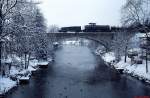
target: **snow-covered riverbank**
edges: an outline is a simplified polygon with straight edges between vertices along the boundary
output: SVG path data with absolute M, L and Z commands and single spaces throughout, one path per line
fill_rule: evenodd
M 35 59 L 34 60 L 30 60 L 28 69 L 19 68 L 15 66 L 12 66 L 10 70 L 8 75 L 4 76 L 5 77 L 0 76 L 0 95 L 4 94 L 14 87 L 17 86 L 18 83 L 20 79 L 24 78 L 29 79 L 30 79 L 30 75 L 31 76 L 33 71 L 37 71 L 39 67 L 39 65 L 48 65 L 50 61 L 51 63 L 52 61 L 52 59 L 50 59 L 47 61 L 39 61 Z M 18 61 L 19 63 L 19 60 Z
M 125 64 L 124 60 L 124 56 L 122 56 L 120 61 L 119 62 L 115 62 L 115 54 L 112 52 L 108 52 L 110 53 L 106 53 L 102 55 L 101 55 L 104 61 L 110 66 L 116 69 L 121 69 L 125 70 L 123 72 L 128 74 L 139 79 L 139 80 L 143 80 L 148 83 L 150 83 L 150 67 L 148 67 L 149 72 L 147 74 L 146 71 L 146 63 L 145 65 L 146 61 L 144 60 L 143 59 L 143 64 L 132 64 L 131 66 L 131 59 L 127 57 L 127 61 Z M 100 55 L 99 52 L 94 52 L 98 55 Z M 150 61 L 148 61 L 148 65 L 150 65 Z
M 143 64 L 135 64 L 131 65 L 131 59 L 129 58 L 127 58 L 127 62 L 125 64 L 124 59 L 124 57 L 122 57 L 120 62 L 119 62 L 115 64 L 114 65 L 115 68 L 118 69 L 116 68 L 120 68 L 124 69 L 124 73 L 128 73 L 128 74 L 137 78 L 141 80 L 145 80 L 143 81 L 148 82 L 150 83 L 150 72 L 146 73 L 146 62 L 147 61 L 143 60 Z M 148 61 L 148 65 L 150 65 L 150 61 Z M 150 67 L 148 67 L 149 72 L 150 71 Z
M 113 52 L 114 50 L 111 51 L 106 53 L 107 52 L 103 52 L 101 48 L 100 50 L 98 46 L 96 50 L 95 49 L 95 53 L 96 55 L 100 55 L 102 58 L 107 64 L 108 65 L 113 68 L 118 69 L 124 70 L 123 71 L 123 72 L 139 79 L 140 80 L 144 80 L 142 81 L 149 82 L 150 84 L 150 62 L 148 59 L 147 63 L 148 61 L 148 72 L 146 72 L 146 59 L 142 58 L 147 55 L 144 53 L 144 49 L 140 46 L 142 42 L 144 41 L 140 39 L 146 36 L 146 34 L 142 33 L 138 33 L 136 34 L 130 38 L 128 47 L 127 54 L 126 63 L 125 61 L 125 57 L 124 55 L 125 53 L 120 54 L 121 58 L 118 62 L 115 57 L 117 56 L 115 55 L 118 55 Z M 129 57 L 131 56 L 129 55 L 134 54 L 134 57 Z M 132 58 L 132 62 L 131 63 L 131 58 Z
M 0 94 L 3 94 L 10 90 L 12 88 L 16 86 L 17 84 L 17 82 L 10 79 L 11 78 L 5 77 L 0 77 Z

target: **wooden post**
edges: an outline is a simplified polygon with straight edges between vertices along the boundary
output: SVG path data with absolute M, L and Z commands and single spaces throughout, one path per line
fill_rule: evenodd
M 127 58 L 127 50 L 128 46 L 126 44 L 125 51 L 125 57 L 124 61 L 126 64 Z
M 25 63 L 25 69 L 27 69 L 27 53 L 25 51 L 25 61 L 24 59 Z

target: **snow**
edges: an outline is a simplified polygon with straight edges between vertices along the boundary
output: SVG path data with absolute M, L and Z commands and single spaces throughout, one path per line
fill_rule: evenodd
M 17 67 L 12 66 L 10 72 L 10 76 L 13 76 L 19 73 L 19 69 L 15 68 Z
M 54 42 L 53 45 L 58 45 L 59 43 L 58 42 Z
M 119 69 L 123 68 L 123 69 L 127 66 L 132 64 L 130 64 L 130 60 L 131 59 L 127 58 L 127 63 L 124 63 L 124 56 L 123 58 L 122 56 L 121 61 L 114 65 L 116 69 L 117 68 L 121 68 Z
M 10 56 L 10 54 L 7 59 L 3 59 L 2 62 L 2 63 L 6 63 L 17 62 L 21 61 L 21 60 L 18 56 L 14 55 Z
M 48 65 L 50 63 L 47 61 L 42 61 L 38 62 L 38 65 Z
M 122 57 L 121 61 L 115 65 L 113 65 L 117 68 L 123 68 L 124 69 L 126 73 L 131 73 L 135 76 L 139 76 L 141 78 L 150 80 L 150 67 L 148 68 L 149 70 L 148 74 L 147 72 L 146 74 L 146 62 L 147 61 L 143 60 L 143 64 L 135 64 L 131 65 L 131 62 L 129 58 L 128 57 L 126 64 L 124 61 L 124 57 Z M 150 65 L 150 61 L 148 61 L 148 65 Z
M 0 94 L 2 94 L 6 92 L 12 88 L 16 86 L 17 82 L 16 84 L 16 81 L 12 81 L 10 78 L 0 77 Z
M 30 66 L 29 65 L 28 69 L 31 73 L 31 71 L 36 71 L 36 69 Z
M 19 74 L 25 75 L 26 74 L 31 75 L 32 70 L 33 71 L 36 71 L 38 69 L 38 65 L 48 65 L 51 60 L 52 62 L 52 59 L 50 59 L 47 61 L 39 61 L 35 59 L 33 61 L 32 59 L 29 63 L 29 65 L 28 69 L 16 68 L 18 67 L 13 66 L 11 67 L 9 76 L 17 76 Z
M 139 48 L 133 48 L 129 50 L 128 49 L 128 53 L 141 53 L 141 49 Z
M 22 67 L 12 66 L 10 70 L 10 72 L 8 76 L 8 78 L 4 78 L 0 76 L 0 94 L 4 94 L 5 93 L 15 86 L 16 86 L 16 85 L 18 81 L 19 80 L 21 79 L 28 80 L 30 79 L 31 73 L 32 71 L 36 71 L 38 68 L 39 63 L 41 65 L 49 65 L 47 64 L 53 60 L 50 58 L 49 57 L 48 61 L 39 61 L 35 59 L 31 60 L 30 60 L 28 69 L 24 69 L 22 65 Z M 13 58 L 12 60 L 10 56 L 7 56 L 9 57 L 5 60 L 3 60 L 3 63 L 9 63 L 14 62 L 14 65 L 19 64 L 22 64 L 20 63 L 21 61 L 21 60 L 18 56 L 14 55 L 13 54 Z M 12 81 L 9 77 L 15 78 L 17 79 L 16 81 Z
M 100 46 L 96 49 L 95 53 L 96 55 L 100 55 L 104 53 L 105 53 L 105 49 L 104 51 L 105 48 L 101 46 Z
M 34 59 L 35 60 L 31 60 L 29 64 L 29 65 L 34 67 L 37 66 L 38 62 L 38 60 Z
M 143 33 L 138 33 L 134 35 L 130 40 L 130 45 L 129 46 L 133 48 L 139 48 L 140 46 L 141 37 L 145 37 L 146 35 Z
M 19 79 L 21 80 L 29 80 L 31 78 L 29 77 L 24 77 L 24 76 Z
M 135 35 L 136 38 L 142 37 L 146 37 L 146 34 L 145 33 L 140 33 L 140 32 L 136 34 Z M 150 31 L 149 33 L 146 33 L 149 35 L 150 35 Z M 134 37 L 133 36 L 133 38 L 134 38 Z
M 115 54 L 112 52 L 107 52 L 109 53 L 105 53 L 102 57 L 105 61 L 109 63 L 115 60 Z
M 32 71 L 36 71 L 38 68 L 38 60 L 34 59 L 35 60 L 31 60 L 29 64 L 28 70 L 31 72 Z
M 146 71 L 146 62 L 147 61 L 143 60 L 143 64 L 135 64 L 131 65 L 131 59 L 127 57 L 127 61 L 125 64 L 124 60 L 124 56 L 122 56 L 120 61 L 117 63 L 113 63 L 112 65 L 117 69 L 124 69 L 124 72 L 129 74 L 133 74 L 132 75 L 137 77 L 138 75 L 138 78 L 147 80 L 147 82 L 150 81 L 150 67 L 148 67 L 149 72 L 147 74 Z M 114 53 L 110 52 L 109 53 L 105 53 L 102 57 L 106 62 L 111 63 L 115 60 Z M 150 65 L 150 61 L 148 61 L 148 65 Z
M 29 71 L 29 69 L 24 69 L 24 70 L 16 68 L 17 67 L 12 67 L 10 71 L 10 75 L 8 76 L 15 76 L 19 74 L 22 75 L 20 74 L 24 75 L 28 73 L 30 73 L 31 68 Z M 28 67 L 30 68 L 32 67 Z
M 23 74 L 24 75 L 28 73 L 29 73 L 31 72 L 27 69 L 21 71 L 17 74 Z
M 1 63 L 11 63 L 13 61 L 11 60 L 13 59 L 9 58 L 1 61 L 3 62 Z

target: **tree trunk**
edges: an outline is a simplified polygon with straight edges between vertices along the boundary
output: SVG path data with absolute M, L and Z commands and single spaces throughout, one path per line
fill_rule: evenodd
M 127 50 L 128 46 L 126 44 L 125 51 L 125 57 L 124 61 L 126 64 L 127 58 Z
M 27 67 L 28 69 L 30 58 L 31 54 L 29 53 L 28 60 Z
M 25 52 L 25 61 L 24 59 L 25 63 L 25 69 L 27 69 L 27 54 Z

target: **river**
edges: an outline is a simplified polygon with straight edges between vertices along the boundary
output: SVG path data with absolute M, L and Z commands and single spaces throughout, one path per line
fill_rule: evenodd
M 56 51 L 55 56 L 55 62 L 46 69 L 42 69 L 38 71 L 36 75 L 32 76 L 31 80 L 30 78 L 30 83 L 26 85 L 21 85 L 16 88 L 12 93 L 7 94 L 6 98 L 135 98 L 135 96 L 139 96 L 150 95 L 150 87 L 135 79 L 129 76 L 119 74 L 105 65 L 103 60 L 99 57 L 95 56 L 87 46 L 77 45 L 63 45 L 61 48 Z

